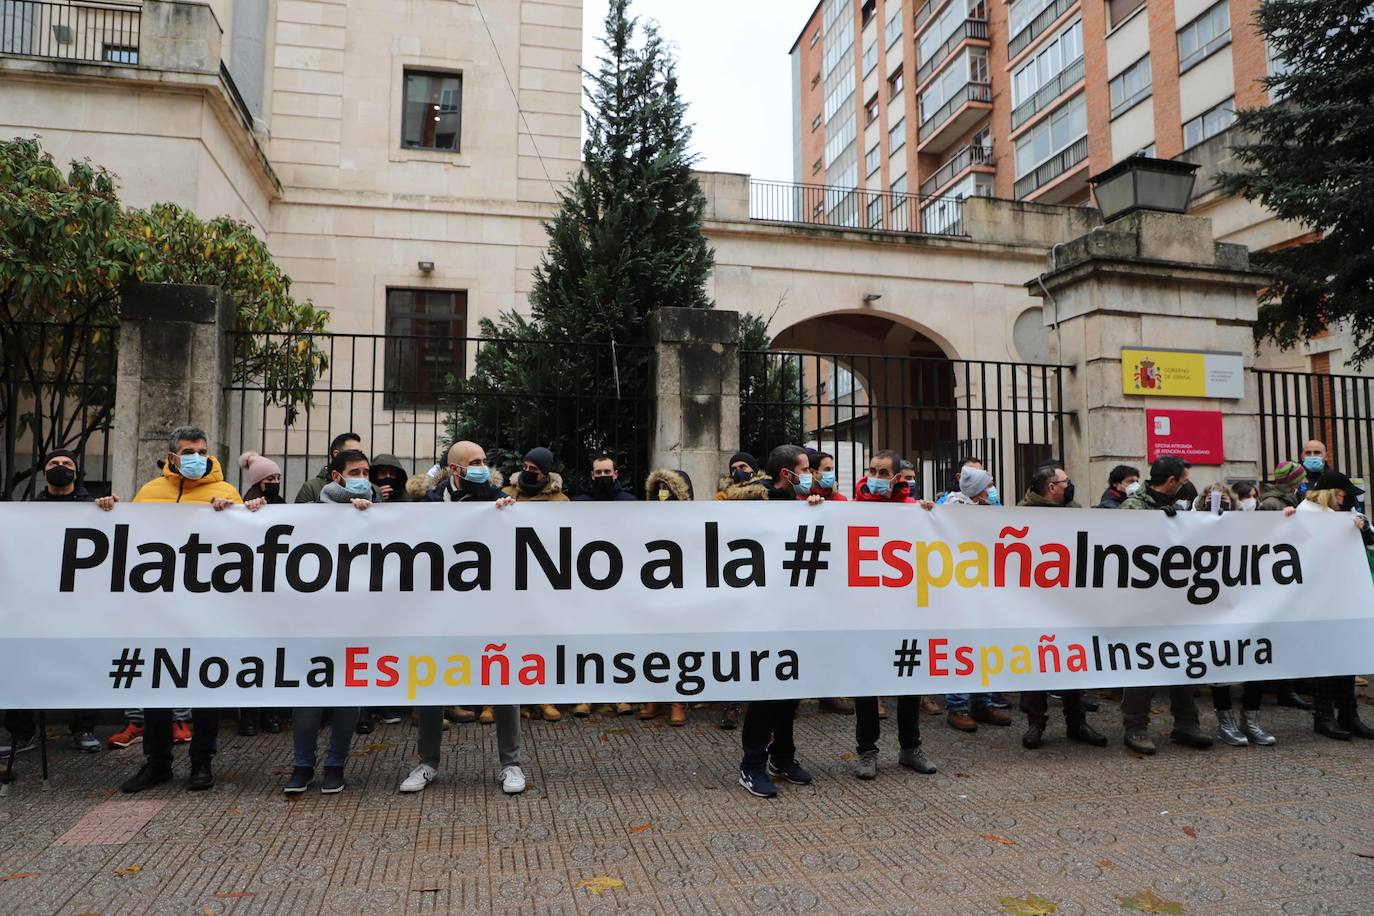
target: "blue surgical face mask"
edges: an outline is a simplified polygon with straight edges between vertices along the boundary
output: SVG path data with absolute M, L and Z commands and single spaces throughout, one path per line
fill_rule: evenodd
M 1322 471 L 1325 466 L 1325 462 L 1323 458 L 1316 456 L 1309 456 L 1303 459 L 1303 467 L 1310 473 L 1314 473 Z
M 198 480 L 205 476 L 208 470 L 208 457 L 197 454 L 179 455 L 177 468 L 180 476 L 192 480 Z
M 988 500 L 990 504 L 1000 504 L 1000 499 L 998 491 L 995 486 L 990 486 L 986 492 Z
M 833 490 L 837 481 L 836 476 L 834 472 L 826 472 L 821 475 L 819 483 L 822 489 Z
M 798 476 L 798 479 L 794 486 L 795 491 L 802 494 L 810 493 L 813 483 L 813 475 L 809 473 L 803 473 Z
M 889 493 L 891 486 L 891 480 L 879 478 L 871 477 L 867 481 L 866 486 L 870 493 L 876 496 L 884 496 Z
M 350 494 L 357 496 L 371 496 L 371 484 L 368 478 L 354 477 L 344 479 L 344 485 Z
M 464 481 L 475 485 L 479 485 L 487 483 L 490 478 L 490 469 L 486 466 L 470 466 L 466 468 L 463 478 Z

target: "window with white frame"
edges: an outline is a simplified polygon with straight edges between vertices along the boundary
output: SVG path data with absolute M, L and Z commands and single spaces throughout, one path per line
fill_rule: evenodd
M 828 76 L 853 49 L 853 20 L 846 18 L 834 35 L 832 40 L 828 31 L 823 62 L 823 72 Z
M 907 176 L 903 175 L 891 183 L 890 191 L 893 196 L 892 203 L 892 209 L 896 210 L 903 204 L 902 195 L 906 195 L 907 189 Z
M 1085 100 L 1085 95 L 1081 92 L 1016 141 L 1016 175 L 1018 179 L 1031 172 L 1044 162 L 1086 136 L 1087 130 Z
M 905 145 L 906 139 L 905 121 L 903 117 L 894 125 L 889 130 L 889 145 L 890 154 L 894 154 Z
M 829 169 L 836 159 L 847 149 L 852 145 L 856 137 L 856 120 L 851 109 L 847 117 L 840 118 L 838 123 L 829 133 L 824 151 L 825 168 Z
M 883 222 L 884 214 L 883 199 L 879 196 L 875 196 L 870 199 L 867 204 L 867 214 L 868 220 L 867 224 L 869 228 L 880 228 Z
M 902 8 L 900 3 L 890 5 L 892 6 L 886 23 L 885 32 L 885 44 L 889 47 L 902 36 Z
M 993 193 L 992 177 L 982 173 L 970 173 L 944 193 L 922 211 L 922 230 L 929 233 L 939 233 L 947 231 L 956 225 L 960 217 L 962 209 L 959 203 L 964 199 L 975 196 L 991 197 Z
M 933 56 L 968 18 L 986 19 L 986 10 L 984 0 L 953 0 L 921 34 L 918 44 L 918 65 L 923 64 Z
M 865 175 L 871 175 L 881 166 L 881 144 L 876 142 L 867 150 L 865 158 Z
M 1183 142 L 1185 150 L 1189 149 L 1222 132 L 1232 125 L 1235 119 L 1234 98 L 1230 98 L 1183 124 Z
M 1182 73 L 1231 42 L 1228 0 L 1221 0 L 1205 12 L 1178 31 L 1179 72 Z
M 1014 72 L 1012 86 L 1012 105 L 1017 107 L 1032 97 L 1039 88 L 1049 83 L 1061 72 L 1074 64 L 1083 56 L 1082 25 L 1081 19 L 1070 24 L 1051 40 L 1047 42 L 1029 59 Z
M 855 75 L 852 69 L 841 75 L 833 82 L 833 86 L 828 84 L 829 90 L 825 101 L 824 116 L 827 123 L 832 120 L 841 109 L 851 104 L 855 86 Z
M 866 48 L 863 54 L 863 71 L 865 78 L 876 68 L 878 61 L 878 48 L 876 43 Z
M 1148 54 L 1109 81 L 1111 109 L 1111 117 L 1115 118 L 1150 96 L 1152 91 L 1150 59 Z
M 964 87 L 971 82 L 986 83 L 988 79 L 988 59 L 986 49 L 967 49 L 960 55 L 961 59 L 944 70 L 920 96 L 919 105 L 921 124 L 925 123 L 951 99 L 964 91 Z
M 1036 16 L 1053 2 L 1053 0 L 1016 0 L 1010 6 L 1008 14 L 1008 35 L 1013 38 L 1030 25 Z
M 889 100 L 896 98 L 903 91 L 904 85 L 904 78 L 902 70 L 900 68 L 888 78 L 888 96 Z

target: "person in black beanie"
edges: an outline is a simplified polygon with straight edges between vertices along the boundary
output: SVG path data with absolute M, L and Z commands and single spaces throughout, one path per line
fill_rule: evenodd
M 614 457 L 607 452 L 600 452 L 593 457 L 591 463 L 591 478 L 588 490 L 573 497 L 573 501 L 582 502 L 596 501 L 601 502 L 628 501 L 637 501 L 634 495 L 620 487 L 619 479 L 620 473 Z M 628 715 L 634 712 L 634 708 L 629 703 L 617 702 L 603 707 L 602 713 L 614 715 Z M 574 716 L 585 717 L 591 715 L 591 705 L 586 703 L 578 703 L 572 709 Z

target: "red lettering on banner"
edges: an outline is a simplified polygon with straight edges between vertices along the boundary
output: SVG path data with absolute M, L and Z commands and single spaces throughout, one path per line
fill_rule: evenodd
M 360 661 L 357 656 L 364 655 L 369 651 L 366 647 L 346 647 L 345 652 L 345 674 L 344 687 L 365 687 L 369 685 L 366 678 L 356 678 L 354 673 L 366 672 L 369 664 L 364 660 Z
M 860 542 L 862 538 L 877 537 L 880 529 L 875 526 L 853 526 L 848 529 L 849 587 L 876 587 L 880 584 L 878 576 L 865 576 L 860 573 L 860 563 L 869 560 L 877 560 L 879 556 L 878 551 L 861 549 Z
M 932 676 L 947 676 L 949 672 L 948 668 L 938 666 L 948 659 L 948 654 L 940 650 L 948 645 L 948 639 L 929 639 L 928 648 L 928 669 Z
M 380 676 L 376 680 L 375 684 L 379 687 L 389 687 L 397 685 L 400 679 L 397 667 L 399 660 L 398 656 L 392 655 L 379 656 L 376 666 Z
M 913 568 L 911 564 L 897 554 L 902 551 L 910 551 L 913 546 L 911 542 L 899 541 L 885 542 L 882 548 L 882 557 L 884 562 L 899 574 L 892 576 L 883 576 L 881 582 L 884 587 L 902 588 L 910 585 L 913 580 Z
M 957 648 L 954 654 L 957 664 L 954 672 L 958 676 L 967 676 L 973 673 L 974 669 L 974 664 L 972 658 L 972 647 L 963 646 Z

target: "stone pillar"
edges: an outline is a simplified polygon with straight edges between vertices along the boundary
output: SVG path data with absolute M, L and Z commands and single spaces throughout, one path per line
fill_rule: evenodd
M 211 455 L 228 465 L 227 475 L 231 474 L 238 455 L 225 455 L 229 419 L 225 395 L 232 364 L 230 336 L 236 316 L 232 302 L 218 287 L 170 284 L 142 284 L 129 289 L 122 301 L 112 451 L 112 483 L 114 492 L 124 499 L 130 498 L 141 484 L 161 473 L 156 462 L 165 459 L 168 434 L 179 425 L 197 425 L 207 431 Z
M 1251 330 L 1257 316 L 1256 292 L 1268 278 L 1251 270 L 1245 246 L 1214 242 L 1209 218 L 1141 210 L 1053 248 L 1046 273 L 1026 284 L 1031 295 L 1043 299 L 1044 321 L 1049 331 L 1051 361 L 1072 367 L 1064 381 L 1064 409 L 1068 414 L 1062 455 L 1085 505 L 1095 503 L 1114 464 L 1129 464 L 1146 469 L 1146 409 L 1219 410 L 1223 413 L 1225 465 L 1200 467 L 1192 474 L 1199 487 L 1218 480 L 1261 477 L 1256 383 L 1252 370 L 1256 350 Z M 1121 355 L 1123 347 L 1241 352 L 1246 366 L 1244 399 L 1127 396 L 1123 393 Z
M 695 499 L 711 499 L 729 457 L 739 446 L 739 399 L 738 312 L 723 310 L 665 308 L 658 311 L 649 329 L 656 351 L 656 433 L 652 453 L 653 467 L 681 468 L 692 478 Z

